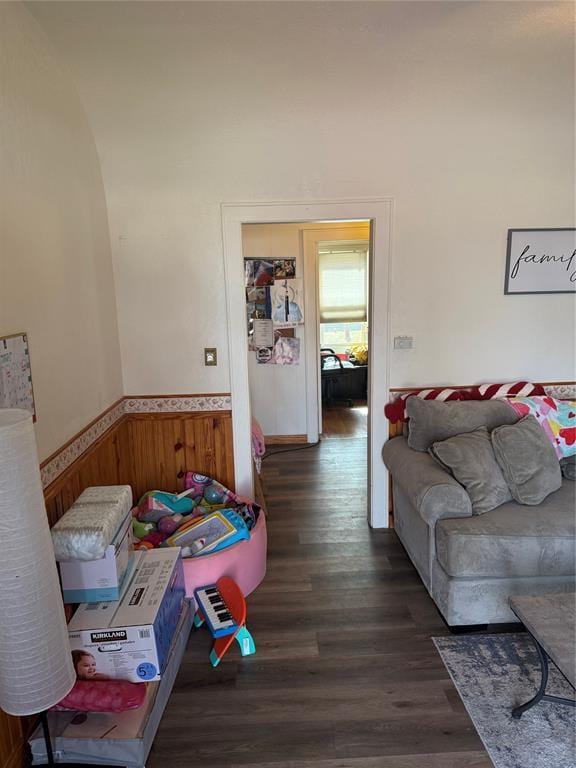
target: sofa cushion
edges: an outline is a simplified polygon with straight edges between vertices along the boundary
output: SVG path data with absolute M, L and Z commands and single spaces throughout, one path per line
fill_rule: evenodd
M 565 458 L 560 461 L 560 466 L 563 477 L 569 480 L 574 481 L 576 480 L 576 455 Z
M 511 494 L 495 456 L 489 433 L 485 426 L 476 430 L 451 437 L 443 441 L 433 443 L 429 451 L 440 463 L 451 471 L 456 480 L 464 486 L 470 498 L 474 514 L 481 514 L 512 500 Z
M 451 518 L 472 515 L 472 509 L 470 499 L 465 489 L 429 454 L 412 450 L 404 437 L 396 437 L 386 442 L 382 453 L 384 462 L 390 471 L 395 482 L 401 487 L 409 501 L 428 525 L 433 528 L 437 520 L 443 517 Z
M 561 486 L 562 478 L 559 462 L 552 444 L 534 417 L 528 415 L 515 424 L 498 427 L 492 433 L 492 442 L 497 460 L 502 470 L 513 497 L 518 503 L 528 505 L 538 505 L 551 493 L 557 490 Z
M 470 578 L 481 577 L 498 578 L 512 577 L 567 576 L 576 574 L 576 522 L 575 518 L 576 486 L 569 481 L 564 481 L 560 489 L 550 495 L 538 506 L 527 507 L 514 502 L 507 503 L 482 515 L 475 515 L 471 517 L 439 520 L 436 525 L 436 550 L 438 561 L 449 576 Z
M 470 432 L 483 426 L 490 431 L 496 427 L 505 424 L 514 424 L 518 419 L 517 413 L 506 402 L 498 400 L 484 401 L 445 402 L 423 400 L 417 397 L 410 397 L 406 405 L 409 422 L 408 444 L 414 450 L 427 451 L 432 444 L 462 433 Z

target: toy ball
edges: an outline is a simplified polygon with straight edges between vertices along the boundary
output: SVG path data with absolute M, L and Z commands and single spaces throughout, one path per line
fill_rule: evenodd
M 170 535 L 176 531 L 181 524 L 184 517 L 180 514 L 175 514 L 173 515 L 164 517 L 159 521 L 157 525 L 158 531 L 167 535 Z
M 224 498 L 224 493 L 222 489 L 215 485 L 211 485 L 204 489 L 204 498 L 209 505 L 215 504 L 221 504 Z

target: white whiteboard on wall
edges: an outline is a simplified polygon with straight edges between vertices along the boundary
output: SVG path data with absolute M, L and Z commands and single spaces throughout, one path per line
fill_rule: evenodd
M 24 332 L 0 338 L 0 408 L 17 408 L 26 410 L 32 414 L 34 422 L 36 419 L 29 351 L 27 336 Z
M 564 228 L 562 229 L 508 229 L 508 241 L 506 267 L 505 294 L 558 293 L 576 293 L 576 228 Z

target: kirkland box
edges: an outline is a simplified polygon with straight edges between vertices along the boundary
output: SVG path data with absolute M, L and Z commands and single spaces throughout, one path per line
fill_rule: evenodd
M 111 544 L 106 548 L 104 557 L 96 560 L 74 560 L 64 561 L 59 564 L 64 603 L 72 603 L 112 601 L 119 599 L 122 583 L 128 567 L 129 559 L 132 548 L 132 516 L 128 513 L 122 522 Z
M 80 679 L 116 678 L 135 682 L 159 680 L 163 672 L 171 643 L 182 611 L 185 591 L 180 548 L 171 547 L 133 553 L 118 602 L 88 603 L 81 604 L 67 627 L 77 673 Z

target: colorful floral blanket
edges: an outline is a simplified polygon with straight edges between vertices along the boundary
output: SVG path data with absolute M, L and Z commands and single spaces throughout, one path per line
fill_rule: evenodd
M 509 398 L 508 401 L 521 417 L 531 414 L 535 417 L 553 444 L 559 459 L 565 458 L 576 454 L 576 401 L 565 401 L 546 396 L 534 396 L 530 397 L 519 397 Z

